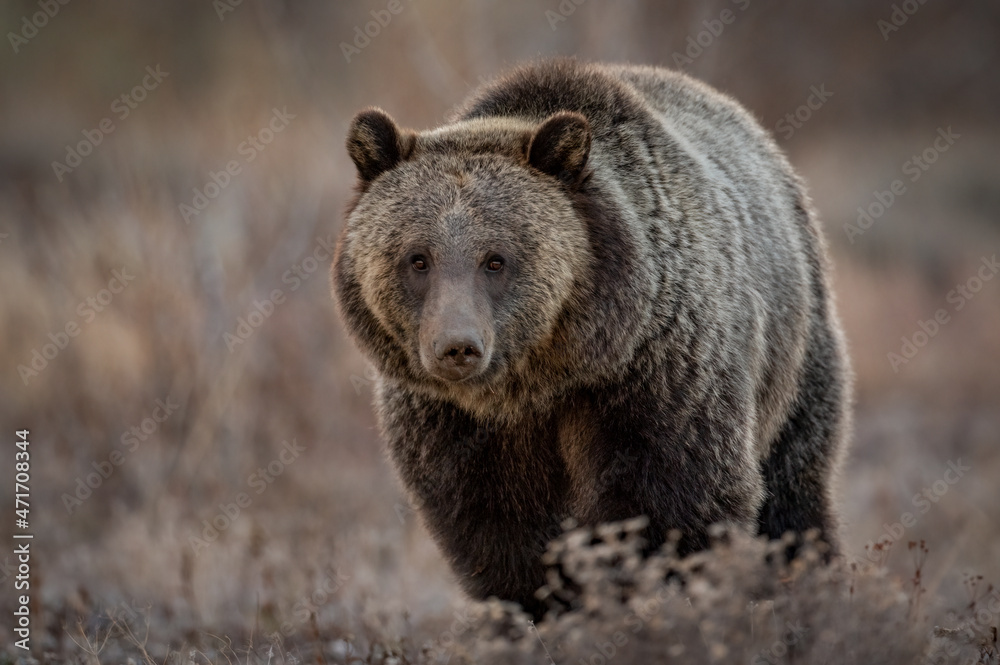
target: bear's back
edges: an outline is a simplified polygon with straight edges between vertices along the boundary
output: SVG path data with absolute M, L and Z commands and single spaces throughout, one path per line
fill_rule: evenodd
M 571 59 L 554 59 L 524 66 L 476 91 L 455 114 L 455 120 L 490 117 L 515 117 L 538 122 L 559 111 L 576 111 L 587 117 L 593 129 L 595 142 L 599 143 L 629 126 L 659 124 L 672 136 L 685 142 L 684 148 L 696 156 L 709 156 L 724 163 L 742 163 L 750 159 L 771 178 L 790 179 L 792 170 L 767 133 L 739 103 L 695 79 L 675 71 L 649 66 L 585 64 Z
M 790 164 L 761 125 L 738 102 L 685 74 L 651 66 L 585 64 L 571 59 L 552 59 L 524 66 L 477 91 L 456 114 L 456 120 L 493 117 L 520 118 L 536 123 L 559 111 L 576 111 L 587 117 L 593 132 L 594 162 L 606 165 L 603 175 L 613 177 L 629 199 L 629 208 L 641 213 L 667 210 L 678 200 L 690 209 L 709 209 L 721 203 L 737 207 L 736 216 L 750 221 L 755 227 L 746 231 L 766 241 L 758 244 L 755 259 L 765 263 L 787 263 L 808 253 L 816 233 L 808 214 L 804 191 Z M 805 277 L 785 274 L 780 279 L 797 281 Z M 798 208 L 803 214 L 788 214 Z

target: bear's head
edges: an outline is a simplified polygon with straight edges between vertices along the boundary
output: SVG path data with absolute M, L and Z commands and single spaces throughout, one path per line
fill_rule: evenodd
M 578 284 L 590 281 L 591 250 L 585 221 L 574 207 L 574 198 L 586 177 L 592 132 L 582 114 L 561 111 L 540 122 L 502 118 L 465 120 L 428 133 L 403 130 L 382 110 L 369 109 L 354 117 L 346 146 L 358 171 L 358 194 L 350 206 L 331 272 L 339 308 L 352 335 L 383 375 L 473 405 L 491 395 L 537 389 L 537 383 L 566 374 L 566 341 L 562 323 L 579 295 Z

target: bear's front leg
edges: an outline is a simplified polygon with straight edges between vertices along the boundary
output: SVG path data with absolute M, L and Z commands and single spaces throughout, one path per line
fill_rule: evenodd
M 474 598 L 483 599 L 493 596 L 518 602 L 529 612 L 540 616 L 543 609 L 533 594 L 546 581 L 541 558 L 549 541 L 561 533 L 559 525 L 564 517 L 565 473 L 555 447 L 553 425 L 530 423 L 501 426 L 476 422 L 469 414 L 449 403 L 386 385 L 380 390 L 379 416 L 392 460 L 415 506 L 439 547 L 443 550 L 464 589 Z
M 671 394 L 646 381 L 612 387 L 605 391 L 585 391 L 574 395 L 570 407 L 560 416 L 559 443 L 570 478 L 569 498 L 570 512 L 582 524 L 589 525 L 646 515 L 650 522 L 644 533 L 647 553 L 661 546 L 673 529 L 680 531 L 679 553 L 683 555 L 708 546 L 708 526 L 719 522 L 738 525 L 753 533 L 764 496 L 764 486 L 750 438 L 752 406 L 732 403 L 733 395 L 711 395 L 696 404 L 689 403 L 691 392 Z

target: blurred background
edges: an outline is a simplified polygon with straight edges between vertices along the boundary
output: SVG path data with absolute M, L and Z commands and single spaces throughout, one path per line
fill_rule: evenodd
M 0 417 L 5 445 L 0 503 L 11 516 L 15 430 L 30 430 L 33 643 L 54 653 L 74 652 L 75 622 L 115 611 L 151 615 L 151 642 L 179 644 L 203 631 L 284 635 L 293 641 L 318 629 L 346 640 L 363 626 L 417 636 L 447 621 L 461 594 L 386 465 L 371 411 L 371 371 L 346 337 L 329 296 L 329 259 L 355 175 L 343 146 L 347 124 L 358 109 L 376 104 L 413 129 L 433 128 L 481 82 L 526 59 L 554 55 L 679 67 L 740 100 L 770 129 L 808 184 L 832 250 L 838 301 L 856 373 L 855 435 L 840 483 L 847 555 L 863 562 L 878 539 L 895 546 L 873 558 L 904 575 L 913 568 L 905 542 L 924 539 L 929 550 L 924 583 L 944 607 L 970 572 L 1000 582 L 1000 283 L 996 258 L 1000 251 L 1000 5 L 994 2 L 677 2 L 376 0 L 352 3 L 245 0 L 73 3 L 3 2 L 0 73 Z M 13 555 L 0 553 L 0 610 L 13 609 Z M 17 528 L 5 517 L 0 533 L 7 544 Z M 2 621 L 0 643 L 12 643 L 11 623 Z

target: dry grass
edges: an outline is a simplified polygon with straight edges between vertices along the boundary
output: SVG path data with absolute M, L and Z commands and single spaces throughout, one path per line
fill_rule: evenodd
M 259 606 L 254 620 L 220 635 L 204 628 L 177 633 L 177 617 L 162 617 L 157 610 L 123 604 L 65 627 L 65 636 L 90 663 L 140 662 L 152 665 L 175 662 L 252 663 L 350 662 L 388 664 L 459 663 L 735 663 L 968 663 L 996 665 L 1000 662 L 997 626 L 1000 621 L 1000 592 L 976 577 L 965 580 L 968 604 L 948 614 L 924 612 L 923 570 L 928 552 L 923 543 L 910 542 L 907 549 L 916 553 L 910 581 L 888 573 L 885 567 L 838 561 L 823 565 L 820 551 L 810 547 L 791 563 L 783 559 L 784 544 L 719 531 L 713 549 L 678 561 L 668 543 L 661 552 L 643 560 L 637 535 L 642 519 L 590 529 L 570 530 L 549 547 L 550 583 L 542 592 L 553 599 L 553 611 L 537 625 L 517 606 L 497 601 L 456 605 L 448 617 L 433 625 L 416 626 L 404 610 L 367 606 L 351 619 L 320 618 L 323 604 L 340 589 L 338 572 L 318 581 L 304 612 L 294 611 L 290 627 L 282 628 L 272 606 Z

